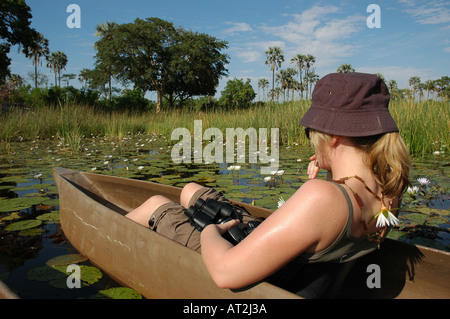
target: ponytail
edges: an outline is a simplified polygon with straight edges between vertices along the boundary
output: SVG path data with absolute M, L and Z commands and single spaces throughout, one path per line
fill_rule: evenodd
M 366 137 L 350 138 L 354 141 L 355 146 L 365 151 L 367 155 L 367 164 L 372 170 L 373 175 L 380 186 L 384 196 L 392 198 L 401 196 L 410 184 L 409 180 L 410 164 L 409 152 L 402 138 L 397 132 L 374 136 Z

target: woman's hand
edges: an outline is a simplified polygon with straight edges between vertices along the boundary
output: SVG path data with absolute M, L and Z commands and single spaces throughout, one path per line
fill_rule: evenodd
M 310 157 L 310 161 L 311 161 L 308 166 L 308 168 L 307 170 L 309 179 L 315 179 L 317 176 L 320 169 L 319 164 L 317 160 L 315 153 L 314 155 Z
M 215 227 L 216 225 L 217 231 L 221 234 L 219 235 L 224 235 L 229 229 L 237 225 L 240 221 L 237 219 L 233 219 L 221 224 L 214 224 Z

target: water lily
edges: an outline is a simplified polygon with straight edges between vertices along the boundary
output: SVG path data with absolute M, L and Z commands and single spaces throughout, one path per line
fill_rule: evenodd
M 419 191 L 419 187 L 415 186 L 411 187 L 409 187 L 407 188 L 407 192 L 410 196 L 415 197 L 418 195 Z
M 383 205 L 381 210 L 374 218 L 378 219 L 377 220 L 376 227 L 378 227 L 395 226 L 399 224 L 399 221 L 392 212 L 391 212 Z
M 420 184 L 422 186 L 426 186 L 431 182 L 426 178 L 418 178 L 417 180 Z
M 280 208 L 285 202 L 284 198 L 282 197 L 280 197 L 278 201 L 278 208 Z

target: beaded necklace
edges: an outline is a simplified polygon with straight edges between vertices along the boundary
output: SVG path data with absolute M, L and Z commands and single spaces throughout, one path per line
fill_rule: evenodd
M 350 190 L 354 196 L 357 203 L 360 208 L 361 212 L 361 223 L 368 239 L 377 243 L 379 249 L 381 241 L 382 241 L 386 235 L 388 227 L 391 226 L 398 225 L 399 221 L 389 210 L 384 203 L 384 199 L 383 195 L 379 196 L 368 187 L 363 178 L 356 175 L 352 176 L 344 177 L 338 180 L 333 181 L 339 184 L 345 184 Z M 369 223 L 376 219 L 377 219 L 376 227 L 383 227 L 383 229 L 373 234 L 369 234 L 364 214 L 363 205 L 362 201 L 359 195 L 347 184 L 345 182 L 352 178 L 354 178 L 362 183 L 367 191 L 372 194 L 375 198 L 381 202 L 381 211 L 372 218 Z

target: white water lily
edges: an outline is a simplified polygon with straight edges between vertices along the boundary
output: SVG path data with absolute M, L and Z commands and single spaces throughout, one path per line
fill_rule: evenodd
M 419 182 L 421 186 L 425 186 L 429 184 L 431 182 L 426 178 L 418 178 L 417 181 Z
M 268 182 L 273 178 L 270 176 L 266 177 L 264 179 L 265 182 Z
M 394 226 L 399 224 L 399 220 L 395 217 L 395 215 L 390 212 L 386 207 L 382 207 L 382 210 L 375 216 L 377 219 L 376 228 L 382 227 L 389 226 Z
M 278 201 L 278 208 L 280 208 L 285 202 L 284 198 L 282 197 L 280 197 Z
M 415 186 L 411 187 L 409 187 L 407 188 L 407 192 L 410 196 L 415 197 L 418 195 L 419 191 L 419 187 Z

